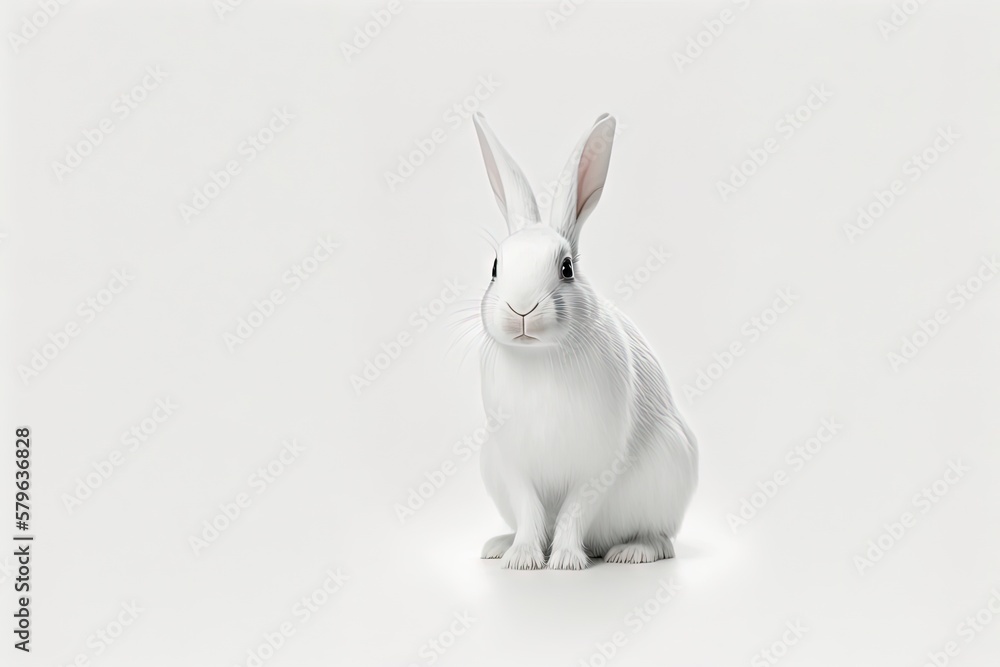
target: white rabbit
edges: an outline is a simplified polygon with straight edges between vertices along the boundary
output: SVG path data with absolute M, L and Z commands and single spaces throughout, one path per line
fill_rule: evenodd
M 657 359 L 634 325 L 595 293 L 582 274 L 577 245 L 581 226 L 599 200 L 607 175 L 616 124 L 614 117 L 602 114 L 575 150 L 561 175 L 548 224 L 542 223 L 528 180 L 500 144 L 481 113 L 473 117 L 489 178 L 511 234 L 499 245 L 491 282 L 481 302 L 480 315 L 486 334 L 482 362 L 482 394 L 485 408 L 510 415 L 482 451 L 481 466 L 485 486 L 504 519 L 516 532 L 490 539 L 482 550 L 482 558 L 501 558 L 505 568 L 530 569 L 546 567 L 554 569 L 585 569 L 589 555 L 618 563 L 644 563 L 674 556 L 673 542 L 697 482 L 696 440 L 678 412 Z

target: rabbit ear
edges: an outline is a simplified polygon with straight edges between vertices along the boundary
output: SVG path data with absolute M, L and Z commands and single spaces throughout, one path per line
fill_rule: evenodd
M 600 198 L 607 176 L 616 126 L 615 118 L 605 113 L 598 117 L 594 125 L 581 141 L 565 166 L 558 182 L 558 187 L 554 196 L 550 217 L 550 225 L 568 240 L 572 247 L 576 248 L 580 229 Z
M 474 122 L 486 166 L 489 179 L 500 208 L 506 219 L 509 231 L 513 233 L 530 224 L 540 223 L 540 217 L 534 195 L 526 178 L 521 170 L 499 142 L 483 115 L 478 112 L 474 115 Z

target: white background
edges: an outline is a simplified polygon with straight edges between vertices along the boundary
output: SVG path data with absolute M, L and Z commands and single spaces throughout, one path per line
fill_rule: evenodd
M 1000 654 L 1000 617 L 969 638 L 959 626 L 1000 591 L 997 386 L 1000 280 L 989 281 L 959 309 L 951 292 L 1000 251 L 997 205 L 1000 53 L 995 2 L 929 2 L 887 36 L 877 26 L 893 14 L 892 2 L 584 3 L 557 21 L 558 3 L 409 3 L 349 61 L 342 50 L 386 3 L 246 2 L 221 18 L 210 2 L 69 2 L 23 45 L 5 38 L 0 263 L 2 268 L 3 431 L 12 449 L 15 426 L 33 428 L 33 654 L 16 653 L 5 629 L 2 664 L 93 665 L 248 665 L 248 653 L 288 620 L 296 631 L 264 665 L 430 665 L 426 645 L 466 611 L 476 620 L 435 665 L 601 665 L 594 645 L 625 636 L 609 665 L 750 665 L 796 621 L 808 629 L 780 662 L 789 665 L 919 665 L 954 640 L 954 665 L 993 665 Z M 506 530 L 479 482 L 478 459 L 463 460 L 452 447 L 484 424 L 475 358 L 450 322 L 474 307 L 489 279 L 492 251 L 484 233 L 504 234 L 470 121 L 452 125 L 448 109 L 475 94 L 480 76 L 500 84 L 477 104 L 539 191 L 554 179 L 582 132 L 606 110 L 620 125 L 606 190 L 583 235 L 581 270 L 639 326 L 656 350 L 701 446 L 701 482 L 671 561 L 631 567 L 597 563 L 585 572 L 506 572 L 477 556 L 484 540 Z M 70 321 L 84 323 L 77 304 L 99 296 L 117 268 L 135 278 L 27 383 L 18 371 Z M 232 158 L 242 171 L 189 225 L 178 210 Z M 276 287 L 287 300 L 232 352 L 223 337 Z M 188 540 L 241 492 L 253 503 L 196 556 Z M 881 218 L 851 242 L 844 228 L 896 178 L 906 187 Z M 716 185 L 773 136 L 780 148 L 725 202 Z M 298 290 L 281 280 L 326 234 L 341 246 Z M 59 179 L 52 166 L 107 116 L 115 126 L 73 172 Z M 247 480 L 293 437 L 305 450 L 259 495 Z M 240 142 L 266 126 L 275 107 L 296 117 L 252 162 L 239 153 Z M 949 318 L 908 362 L 894 369 L 888 357 L 940 308 Z M 119 440 L 167 397 L 179 406 L 134 453 Z M 305 624 L 291 608 L 323 583 L 328 568 L 350 577 Z M 906 164 L 949 126 L 960 137 L 917 181 L 905 174 Z M 390 189 L 385 177 L 438 127 L 446 138 L 404 182 Z M 798 471 L 784 458 L 832 417 L 843 429 Z M 350 380 L 403 332 L 412 342 L 359 394 Z M 455 471 L 404 523 L 395 506 L 450 460 Z M 125 461 L 71 512 L 64 499 L 116 449 Z M 779 471 L 788 481 L 736 532 L 727 518 Z M 111 107 L 157 65 L 168 77 L 122 120 Z M 461 301 L 423 330 L 410 317 L 436 300 L 449 279 L 463 286 Z M 726 8 L 733 19 L 693 62 L 679 68 L 674 58 Z M 683 392 L 736 340 L 745 350 L 700 397 Z M 907 511 L 916 519 L 870 568 L 854 560 Z M 790 138 L 775 125 L 806 102 L 814 85 L 833 94 Z M 944 474 L 951 460 L 969 468 L 926 513 L 912 499 Z M 753 342 L 741 331 L 788 289 L 796 303 Z M 144 610 L 100 656 L 94 638 L 132 600 Z M 625 617 L 655 595 L 662 579 L 680 590 L 638 629 Z M 3 30 L 18 35 L 36 2 L 5 4 Z M 0 607 L 9 625 L 14 599 L 7 555 Z M 0 461 L 4 499 L 12 497 L 13 456 Z M 666 267 L 645 272 L 651 246 L 671 253 Z M 630 297 L 616 285 L 628 275 L 646 279 Z

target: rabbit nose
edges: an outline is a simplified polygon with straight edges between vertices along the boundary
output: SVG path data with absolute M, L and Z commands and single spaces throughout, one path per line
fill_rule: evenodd
M 505 302 L 510 310 L 523 318 L 530 314 L 537 308 L 540 302 L 536 302 L 536 304 L 531 309 L 524 313 L 519 312 L 510 305 L 509 302 Z

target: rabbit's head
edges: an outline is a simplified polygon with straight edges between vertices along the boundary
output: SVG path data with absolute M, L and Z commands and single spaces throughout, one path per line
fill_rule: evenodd
M 499 344 L 514 346 L 540 346 L 555 345 L 565 338 L 579 333 L 581 325 L 593 317 L 597 304 L 596 296 L 579 272 L 577 246 L 580 228 L 599 200 L 607 175 L 616 124 L 615 119 L 607 114 L 600 116 L 575 149 L 561 175 L 554 195 L 548 223 L 542 223 L 532 190 L 523 173 L 498 141 L 482 114 L 476 113 L 474 120 L 490 183 L 508 226 L 509 234 L 499 245 L 490 283 L 481 304 L 481 315 L 486 332 Z

